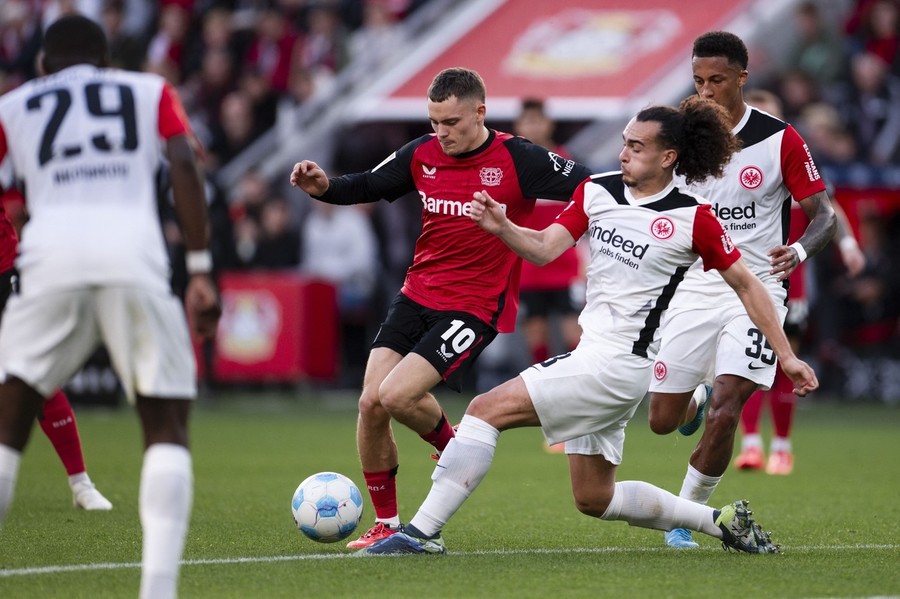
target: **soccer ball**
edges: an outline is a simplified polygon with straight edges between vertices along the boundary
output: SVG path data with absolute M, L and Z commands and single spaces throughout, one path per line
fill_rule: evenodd
M 361 493 L 352 480 L 341 474 L 333 472 L 319 472 L 302 481 L 294 493 L 291 504 L 293 517 L 298 530 L 312 540 L 325 543 L 337 542 L 349 536 L 357 527 L 363 515 L 363 501 Z

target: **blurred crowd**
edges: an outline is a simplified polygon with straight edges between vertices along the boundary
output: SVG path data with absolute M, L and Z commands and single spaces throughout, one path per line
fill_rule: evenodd
M 352 63 L 374 68 L 387 61 L 405 34 L 400 26 L 429 0 L 1 0 L 0 5 L 0 94 L 35 76 L 42 30 L 61 14 L 76 11 L 98 20 L 109 35 L 114 66 L 160 73 L 178 88 L 205 153 L 217 269 L 287 269 L 331 280 L 337 287 L 351 370 L 362 366 L 368 341 L 388 299 L 399 289 L 418 231 L 418 202 L 414 199 L 356 207 L 332 207 L 300 197 L 250 168 L 232 190 L 218 187 L 215 172 L 237 156 L 284 115 L 329 90 L 342 70 Z M 751 85 L 772 90 L 783 102 L 785 117 L 806 139 L 822 174 L 842 200 L 842 189 L 880 189 L 877 201 L 845 208 L 851 215 L 868 262 L 863 274 L 850 278 L 834 253 L 824 252 L 812 270 L 813 316 L 809 347 L 817 347 L 814 359 L 846 374 L 832 384 L 842 393 L 870 395 L 873 387 L 895 387 L 892 397 L 900 401 L 900 264 L 900 176 L 900 0 L 846 0 L 842 2 L 804 1 L 794 6 L 787 47 L 769 56 L 766 44 L 751 45 Z M 427 122 L 413 131 L 408 124 L 368 123 L 340 133 L 330 174 L 367 170 L 414 135 L 427 130 Z M 180 237 L 172 216 L 164 229 L 177 261 Z M 511 131 L 513 123 L 492 122 L 491 126 Z M 865 365 L 846 368 L 856 360 Z
M 374 67 L 386 60 L 401 39 L 399 24 L 428 0 L 1 0 L 0 5 L 0 94 L 37 75 L 37 59 L 44 29 L 63 13 L 78 12 L 99 21 L 109 37 L 113 67 L 159 73 L 177 88 L 205 155 L 215 263 L 218 270 L 251 269 L 290 269 L 333 282 L 337 288 L 350 370 L 364 364 L 367 339 L 380 311 L 376 286 L 383 281 L 380 256 L 389 255 L 402 262 L 393 269 L 402 273 L 411 257 L 411 247 L 391 247 L 390 234 L 379 234 L 372 208 L 335 209 L 313 202 L 300 202 L 254 170 L 245 172 L 234 189 L 223 190 L 217 183 L 216 172 L 276 124 L 280 114 L 290 113 L 317 95 L 326 94 L 340 72 L 352 62 Z M 173 264 L 181 265 L 181 237 L 170 203 L 161 196 L 165 235 L 173 253 Z M 174 286 L 182 290 L 186 279 L 183 268 L 176 267 Z M 14 218 L 25 218 L 19 204 L 9 210 Z M 391 223 L 401 222 L 396 216 L 387 216 Z
M 857 0 L 836 11 L 840 3 L 801 1 L 793 11 L 788 50 L 771 61 L 771 70 L 764 85 L 782 99 L 784 118 L 795 126 L 807 142 L 821 174 L 853 220 L 867 263 L 864 272 L 851 278 L 840 261 L 836 247 L 813 260 L 814 268 L 808 273 L 811 296 L 811 327 L 805 349 L 818 364 L 825 389 L 844 397 L 881 397 L 892 402 L 900 402 L 900 177 L 900 0 Z
M 36 76 L 36 60 L 43 29 L 60 15 L 77 11 L 101 23 L 110 41 L 113 66 L 160 73 L 179 89 L 193 125 L 207 151 L 206 165 L 213 170 L 231 160 L 259 135 L 274 125 L 279 109 L 302 104 L 318 93 L 324 93 L 337 74 L 352 61 L 380 61 L 398 41 L 398 24 L 426 0 L 4 0 L 0 5 L 0 93 Z
M 900 20 L 900 3 L 895 0 L 857 0 L 841 19 L 835 19 L 827 4 L 808 1 L 800 3 L 793 13 L 792 41 L 783 56 L 774 59 L 775 71 L 769 86 L 783 100 L 785 119 L 801 131 L 809 143 L 820 166 L 834 177 L 849 182 L 854 180 L 844 169 L 859 161 L 874 166 L 900 165 Z

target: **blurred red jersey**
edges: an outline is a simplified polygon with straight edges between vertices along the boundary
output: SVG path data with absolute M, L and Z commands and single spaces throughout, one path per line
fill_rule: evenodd
M 17 249 L 18 241 L 16 232 L 6 212 L 4 203 L 0 196 L 0 273 L 4 273 L 13 267 Z
M 810 221 L 806 213 L 798 202 L 791 202 L 791 210 L 788 243 L 794 243 L 803 235 Z M 805 272 L 805 262 L 799 264 L 789 278 L 788 300 L 806 299 Z

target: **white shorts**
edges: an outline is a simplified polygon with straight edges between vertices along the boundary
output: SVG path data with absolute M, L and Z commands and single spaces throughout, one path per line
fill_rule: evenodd
M 521 373 L 532 402 L 541 422 L 543 432 L 549 444 L 566 441 L 566 452 L 601 455 L 614 464 L 621 463 L 625 435 L 624 430 L 647 391 L 652 371 L 653 361 L 630 353 L 630 349 L 600 344 L 581 345 L 572 352 L 529 367 Z
M 743 305 L 739 301 L 733 304 L 719 305 L 712 308 L 669 309 L 662 324 L 660 349 L 654 365 L 653 377 L 650 387 L 650 392 L 677 393 L 692 391 L 701 384 L 712 384 L 715 378 L 724 374 L 736 375 L 757 383 L 763 389 L 771 388 L 776 372 L 776 358 L 766 339 L 749 318 Z M 785 306 L 776 306 L 782 325 L 787 312 Z
M 16 376 L 46 397 L 64 385 L 103 341 L 129 400 L 133 403 L 135 395 L 175 399 L 196 397 L 196 366 L 183 307 L 174 295 L 133 287 L 121 286 L 82 288 L 39 294 L 13 295 L 8 302 L 0 330 L 0 379 Z

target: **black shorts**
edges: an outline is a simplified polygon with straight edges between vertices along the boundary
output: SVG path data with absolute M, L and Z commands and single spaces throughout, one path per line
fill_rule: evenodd
M 0 320 L 2 320 L 2 315 L 5 308 L 5 305 L 13 291 L 13 280 L 16 274 L 15 269 L 11 269 L 0 274 Z
M 784 322 L 783 328 L 786 336 L 790 339 L 802 339 L 807 328 L 807 321 L 799 322 Z
M 804 298 L 794 299 L 788 301 L 788 312 L 784 323 L 783 328 L 787 337 L 793 339 L 801 339 L 805 334 L 808 327 L 809 307 L 808 301 Z
M 577 314 L 577 310 L 572 302 L 570 291 L 566 289 L 557 289 L 526 291 L 520 291 L 520 301 L 524 318 L 535 317 L 547 317 L 552 314 L 559 314 L 564 315 Z
M 398 293 L 388 310 L 387 315 L 372 344 L 372 348 L 386 347 L 404 356 L 412 352 L 424 357 L 438 372 L 448 387 L 459 392 L 462 388 L 462 382 L 480 353 L 497 335 L 496 330 L 471 314 L 458 311 L 438 311 L 427 308 Z

